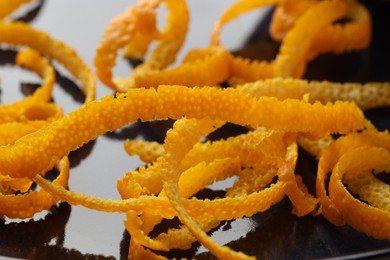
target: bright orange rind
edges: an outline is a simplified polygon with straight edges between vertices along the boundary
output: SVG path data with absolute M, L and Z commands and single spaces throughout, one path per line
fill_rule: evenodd
M 1 0 L 0 3 L 1 8 L 0 9 L 0 20 L 2 20 L 11 14 L 22 6 L 31 2 L 33 1 L 31 0 Z

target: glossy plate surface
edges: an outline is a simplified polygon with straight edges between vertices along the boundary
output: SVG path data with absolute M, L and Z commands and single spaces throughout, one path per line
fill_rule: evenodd
M 308 259 L 365 257 L 390 252 L 390 241 L 375 240 L 348 227 L 335 227 L 321 217 L 306 216 L 299 218 L 291 214 L 291 206 L 288 200 L 284 200 L 266 212 L 257 214 L 251 218 L 223 223 L 220 228 L 211 234 L 221 244 L 227 243 L 234 249 L 243 251 L 260 259 Z M 0 255 L 8 257 L 36 259 L 85 259 L 92 256 L 97 259 L 123 259 L 127 257 L 129 238 L 123 226 L 124 215 L 110 214 L 93 211 L 79 207 L 71 207 L 63 203 L 47 214 L 39 214 L 31 221 L 12 221 L 8 219 L 0 222 Z M 27 21 L 33 26 L 49 33 L 54 37 L 71 45 L 92 68 L 93 58 L 103 30 L 111 19 L 136 1 L 122 0 L 98 0 L 90 1 L 68 0 L 45 1 L 41 0 L 34 8 L 16 13 L 15 18 Z M 116 189 L 116 181 L 127 171 L 135 169 L 142 164 L 136 157 L 127 157 L 121 145 L 126 138 L 142 138 L 150 140 L 161 140 L 167 124 L 141 124 L 137 123 L 101 137 L 71 154 L 72 167 L 69 187 L 73 190 L 104 198 L 120 199 Z M 370 49 L 339 56 L 325 54 L 309 64 L 306 78 L 345 82 L 390 81 L 390 41 L 388 32 L 390 8 L 389 1 L 364 1 L 374 15 L 374 36 Z M 230 51 L 246 57 L 272 59 L 279 47 L 268 39 L 267 30 L 271 9 L 258 12 L 253 12 L 226 27 L 222 35 L 223 43 Z M 192 19 L 189 36 L 178 60 L 191 48 L 207 46 L 212 25 L 222 11 L 234 0 L 188 0 Z M 32 84 L 39 84 L 39 78 L 13 65 L 14 50 L 2 48 L 0 54 L 1 102 L 8 103 L 22 96 L 21 89 Z M 53 99 L 64 108 L 65 112 L 69 112 L 80 106 L 83 99 L 75 82 L 60 68 Z M 304 175 L 306 183 L 312 191 L 315 175 L 315 160 L 301 152 L 297 169 Z M 381 129 L 390 129 L 389 107 L 367 111 L 367 116 Z M 200 246 L 196 243 L 192 250 L 172 253 L 171 257 L 195 257 L 201 259 L 213 258 Z M 115 71 L 116 75 L 125 75 L 131 71 L 131 65 L 121 58 Z M 98 98 L 113 93 L 98 82 Z M 228 135 L 241 130 L 233 127 L 225 127 L 221 135 Z

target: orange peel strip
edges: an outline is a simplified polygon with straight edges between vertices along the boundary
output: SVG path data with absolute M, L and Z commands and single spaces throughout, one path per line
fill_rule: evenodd
M 245 59 L 240 57 L 233 57 L 231 64 L 231 69 L 230 67 L 232 77 L 230 80 L 232 84 L 243 82 L 241 81 L 248 82 L 253 82 L 262 79 L 270 78 L 274 77 L 274 68 L 273 64 L 266 61 L 261 61 Z
M 124 142 L 124 148 L 127 154 L 131 156 L 136 155 L 138 155 L 143 162 L 147 163 L 151 163 L 157 159 L 157 158 L 163 154 L 164 150 L 163 145 L 157 142 L 153 142 L 138 140 L 129 140 L 129 139 Z
M 160 260 L 166 260 L 167 258 L 163 256 L 155 254 L 155 253 L 145 248 L 137 243 L 136 242 L 135 240 L 131 239 L 130 238 L 129 255 L 129 259 L 141 259 Z
M 204 245 L 210 252 L 219 258 L 224 259 L 255 259 L 246 255 L 241 252 L 236 252 L 225 246 L 221 246 L 211 239 L 202 229 L 188 214 L 184 206 L 181 202 L 180 198 L 175 191 L 174 184 L 167 184 L 164 188 L 167 196 L 174 207 L 178 213 L 178 216 L 180 219 L 187 227 L 198 241 Z
M 186 33 L 188 29 L 189 19 L 189 11 L 187 7 L 186 1 L 182 0 L 164 0 L 165 5 L 169 13 L 166 19 L 167 23 L 164 27 L 157 45 L 150 55 L 149 59 L 141 66 L 150 69 L 162 69 L 175 61 L 176 54 L 180 49 L 185 39 Z
M 327 52 L 332 52 L 339 54 L 343 52 L 360 50 L 368 47 L 371 41 L 372 27 L 371 17 L 369 12 L 366 7 L 357 1 L 353 0 L 344 1 L 348 4 L 350 10 L 346 17 L 351 20 L 344 24 L 336 24 L 327 27 L 319 34 L 315 37 L 312 43 L 309 59 L 312 59 L 319 54 Z
M 1 5 L 0 12 L 0 20 L 3 19 L 11 14 L 22 6 L 30 2 L 32 2 L 32 0 L 0 0 L 0 7 Z
M 252 194 L 245 199 L 243 198 L 239 198 L 229 199 L 229 201 L 226 201 L 226 199 L 221 199 L 217 201 L 206 201 L 205 204 L 214 204 L 208 209 L 213 211 L 217 208 L 218 215 L 217 219 L 222 217 L 221 215 L 231 214 L 231 212 L 227 212 L 222 210 L 223 207 L 227 205 L 235 205 L 234 207 L 240 208 L 239 210 L 232 212 L 235 214 L 242 214 L 244 209 L 246 210 L 250 209 L 251 210 L 258 209 L 263 207 L 267 208 L 271 206 L 269 203 L 278 201 L 284 196 L 283 187 L 282 185 L 275 184 L 265 190 L 255 194 Z M 58 187 L 49 187 L 55 185 L 45 184 L 45 180 L 42 183 L 41 176 L 36 176 L 37 182 L 45 188 L 54 189 L 59 189 L 62 197 L 67 194 L 72 194 L 72 192 L 62 189 Z M 205 220 L 215 216 L 209 214 L 211 213 L 206 209 L 204 210 L 207 212 L 202 212 L 200 216 L 196 216 L 197 219 L 200 218 L 200 220 L 204 219 Z M 185 204 L 189 211 L 191 215 L 200 213 L 198 210 L 200 205 L 197 205 L 196 208 L 190 207 L 186 200 Z M 162 214 L 162 212 L 154 212 L 158 207 L 155 203 L 151 209 L 145 209 L 156 214 Z M 174 158 L 180 158 L 180 154 L 184 150 L 180 149 L 173 154 Z M 169 211 L 169 206 L 167 205 L 160 210 L 164 212 L 163 214 L 167 214 Z M 255 197 L 254 204 L 244 205 L 251 201 L 251 195 L 256 195 Z M 71 203 L 76 201 L 78 199 L 73 197 Z M 101 207 L 103 201 L 98 201 L 99 206 Z M 124 201 L 119 201 L 118 204 L 124 204 Z M 151 206 L 151 202 L 144 204 Z M 224 202 L 228 202 L 228 204 L 224 205 L 219 204 L 225 204 Z M 139 206 L 139 203 L 136 203 L 136 206 Z M 96 197 L 92 199 L 96 201 Z M 269 197 L 267 196 L 271 196 L 271 201 Z M 131 202 L 128 199 L 127 202 Z M 240 253 L 239 256 L 243 256 Z M 140 202 L 141 200 L 137 201 Z M 170 147 L 170 145 L 167 146 Z M 231 253 L 228 254 L 231 255 Z
M 167 233 L 162 233 L 154 239 L 157 241 L 160 241 L 166 244 L 167 244 L 168 248 L 173 249 L 189 249 L 191 248 L 191 244 L 195 242 L 197 240 L 196 239 L 185 226 L 183 226 L 179 229 L 175 229 L 173 228 L 168 230 Z M 198 222 L 202 230 L 206 231 L 207 232 L 213 228 L 217 227 L 220 223 L 220 221 L 214 220 L 208 220 L 204 221 Z
M 84 101 L 88 102 L 95 99 L 96 91 L 95 80 L 88 66 L 72 48 L 60 41 L 55 40 L 46 33 L 33 28 L 27 24 L 20 22 L 14 22 L 10 23 L 0 23 L 0 42 L 9 44 L 15 46 L 25 45 L 33 49 L 41 54 L 57 61 L 63 65 L 66 69 L 70 71 L 81 84 L 81 89 L 86 96 Z
M 0 125 L 0 143 L 3 145 L 9 144 L 13 144 L 15 142 L 20 138 L 28 134 L 48 126 L 53 119 L 57 119 L 60 117 L 55 117 L 52 119 L 44 120 L 40 120 L 21 122 L 13 122 L 5 123 Z
M 355 102 L 362 110 L 378 107 L 390 106 L 390 84 L 386 82 L 382 83 L 376 82 L 371 82 L 363 84 L 355 83 L 337 83 L 326 81 L 309 81 L 300 79 L 286 78 L 274 78 L 270 79 L 261 80 L 251 83 L 243 84 L 236 87 L 241 91 L 241 92 L 255 97 L 268 96 L 276 97 L 281 100 L 289 98 L 298 99 L 303 99 L 306 94 L 309 94 L 309 102 L 319 101 L 324 104 L 331 102 L 335 102 L 339 100 Z
M 125 226 L 127 230 L 130 234 L 131 235 L 131 239 L 135 241 L 137 243 L 143 246 L 145 246 L 151 249 L 163 251 L 169 251 L 169 247 L 163 242 L 152 239 L 150 237 L 146 236 L 142 228 L 143 223 L 141 219 L 136 212 L 132 211 L 128 211 L 126 214 Z
M 359 133 L 350 134 L 344 137 L 339 138 L 328 146 L 327 150 L 324 150 L 319 160 L 316 183 L 316 192 L 321 207 L 320 212 L 333 224 L 338 226 L 346 224 L 343 217 L 329 197 L 327 193 L 325 183 L 328 178 L 328 174 L 333 168 L 341 156 L 351 150 L 360 147 L 371 147 L 369 146 L 383 147 L 388 150 L 390 150 L 390 137 L 388 132 L 378 132 L 371 130 L 373 131 L 366 131 Z
M 161 84 L 174 85 L 199 86 L 212 86 L 217 85 L 229 78 L 230 74 L 229 65 L 230 61 L 230 57 L 227 51 L 221 47 L 212 47 L 214 46 L 201 50 L 204 54 L 191 62 L 186 62 L 179 66 L 173 68 L 157 71 L 148 71 L 144 73 L 134 73 L 134 86 L 139 87 L 144 87 L 148 88 L 152 87 L 156 87 Z
M 351 174 L 343 174 L 343 183 L 345 183 L 350 193 L 358 195 L 360 200 L 364 201 L 374 207 L 380 208 L 383 210 L 389 211 L 389 197 L 386 195 L 389 194 L 389 190 L 390 186 L 386 183 L 377 178 L 374 173 L 373 174 L 371 170 L 367 171 L 357 171 Z M 389 169 L 383 169 L 388 173 Z
M 47 210 L 55 204 L 58 200 L 47 192 L 43 190 L 38 191 L 32 191 L 27 193 L 15 195 L 6 195 L 0 194 L 0 216 L 6 216 L 12 218 L 28 218 L 32 217 L 35 213 L 43 210 Z M 59 161 L 56 167 L 60 173 L 57 178 L 53 181 L 53 185 L 59 185 L 59 187 L 67 187 L 69 175 L 69 162 L 67 157 L 65 157 Z
M 342 182 L 343 175 L 346 173 L 353 174 L 354 171 L 370 171 L 374 169 L 377 172 L 390 168 L 390 155 L 387 149 L 376 147 L 361 147 L 350 151 L 342 156 L 340 158 L 338 162 L 333 169 L 333 173 L 330 179 L 329 188 L 329 194 L 331 199 L 344 218 L 346 223 L 358 230 L 376 238 L 377 239 L 390 239 L 390 215 L 389 211 L 379 208 L 371 206 L 356 199 L 348 192 Z M 366 160 L 366 158 L 370 158 L 370 160 Z
M 152 41 L 157 40 L 160 36 L 159 32 L 156 25 L 156 9 L 162 0 L 146 1 L 142 0 L 137 3 L 137 12 L 133 13 L 136 17 L 135 24 L 136 30 L 130 40 L 127 44 L 123 52 L 123 56 L 131 58 L 137 58 L 139 59 L 143 57 Z
M 159 170 L 161 166 L 161 158 L 158 157 L 155 161 L 147 165 L 147 167 L 142 166 L 135 171 L 131 171 L 125 174 L 125 176 L 117 182 L 117 188 L 120 192 L 124 198 L 128 198 L 141 195 L 142 194 L 159 194 L 163 187 L 162 179 Z
M 48 102 L 51 98 L 51 94 L 55 80 L 55 74 L 54 70 L 48 62 L 47 60 L 42 57 L 35 51 L 31 49 L 27 49 L 19 52 L 16 57 L 16 65 L 23 66 L 37 73 L 44 81 L 41 87 L 36 90 L 33 95 L 21 100 L 14 102 L 10 104 L 0 105 L 0 123 L 3 123 L 21 120 L 21 118 L 25 117 L 27 112 L 34 110 L 34 107 L 42 103 Z
M 314 134 L 339 133 L 345 133 L 357 129 L 361 129 L 365 126 L 366 122 L 362 113 L 353 103 L 337 102 L 333 104 L 322 105 L 318 102 L 312 105 L 295 100 L 279 101 L 275 98 L 263 97 L 257 100 L 239 93 L 233 89 L 218 89 L 210 87 L 200 88 L 190 88 L 179 86 L 161 86 L 157 89 L 132 89 L 125 94 L 119 94 L 115 97 L 108 96 L 99 101 L 90 102 L 84 105 L 82 109 L 77 109 L 63 118 L 56 121 L 42 131 L 35 132 L 10 146 L 0 148 L 0 171 L 12 177 L 32 177 L 36 174 L 52 168 L 56 162 L 56 158 L 61 158 L 90 140 L 109 131 L 115 130 L 138 119 L 142 120 L 173 118 L 181 118 L 183 114 L 190 118 L 200 118 L 209 117 L 216 120 L 229 121 L 233 123 L 255 127 L 261 124 L 270 129 L 289 130 L 295 132 L 309 132 Z M 36 153 L 37 147 L 46 152 L 42 154 Z M 283 117 L 278 117 L 280 110 L 285 112 Z M 300 124 L 295 123 L 299 119 Z
M 286 161 L 280 167 L 278 174 L 279 180 L 283 182 L 285 186 L 285 191 L 287 195 L 291 201 L 293 205 L 293 209 L 292 213 L 298 216 L 303 216 L 315 210 L 317 206 L 318 200 L 308 193 L 306 189 L 302 189 L 299 187 L 304 187 L 303 183 L 297 180 L 298 176 L 295 176 L 294 172 L 298 155 L 298 148 L 296 142 L 296 138 L 292 135 L 287 134 L 285 138 L 291 140 L 286 140 Z
M 189 19 L 189 11 L 187 7 L 186 1 L 180 0 L 164 0 L 165 5 L 168 11 L 168 15 L 166 19 L 167 23 L 164 27 L 157 45 L 153 50 L 148 60 L 142 65 L 150 69 L 162 69 L 175 61 L 176 54 L 180 49 L 185 39 L 186 33 L 188 29 Z
M 112 20 L 103 33 L 102 40 L 96 50 L 96 53 L 94 59 L 95 72 L 98 77 L 102 83 L 111 88 L 115 90 L 119 90 L 115 84 L 112 80 L 113 76 L 112 70 L 115 65 L 117 56 L 116 52 L 128 44 L 131 38 L 135 33 L 135 11 L 133 7 L 126 10 Z M 121 37 L 117 36 L 121 35 Z
M 246 134 L 245 134 L 223 140 L 211 142 L 199 143 L 195 144 L 193 149 L 187 153 L 182 162 L 182 167 L 187 168 L 192 166 L 197 163 L 204 162 L 211 162 L 216 159 L 229 157 L 232 158 L 239 156 L 243 167 L 250 167 L 257 164 L 262 158 L 271 157 L 283 157 L 285 153 L 285 145 L 281 142 L 284 132 L 274 131 L 267 132 L 263 130 L 257 129 Z
M 0 194 L 5 195 L 10 195 L 19 192 L 25 193 L 26 192 L 30 189 L 32 182 L 30 179 L 26 178 L 17 178 L 19 179 L 12 178 L 8 176 L 0 175 Z
M 44 81 L 41 86 L 41 87 L 36 90 L 33 94 L 31 98 L 36 102 L 49 102 L 51 98 L 52 91 L 55 81 L 55 72 L 53 68 L 46 59 L 42 58 L 39 53 L 32 49 L 26 49 L 19 51 L 16 57 L 16 65 L 23 66 L 37 73 Z M 28 102 L 27 100 L 22 102 Z M 28 100 L 29 98 L 23 99 Z
M 296 19 L 300 16 L 311 6 L 319 2 L 316 0 L 303 0 L 299 1 L 283 0 L 276 8 L 273 14 L 269 29 L 269 33 L 272 39 L 276 41 L 281 42 L 290 29 L 294 26 Z
M 123 51 L 123 56 L 127 58 L 134 59 L 142 59 L 147 51 L 149 46 L 152 42 L 158 38 L 158 37 L 153 34 L 143 34 L 136 32 L 132 38 L 131 39 L 130 43 L 127 44 Z
M 180 177 L 178 183 L 180 190 L 180 195 L 183 197 L 190 197 L 196 193 L 207 186 L 212 184 L 216 181 L 224 180 L 228 177 L 234 176 L 239 174 L 241 169 L 240 158 L 224 158 L 222 159 L 217 159 L 212 162 L 208 164 L 204 163 L 200 163 L 197 165 L 183 172 Z
M 310 48 L 310 54 L 308 54 L 308 59 L 313 59 L 319 54 L 327 52 L 333 52 L 338 54 L 344 52 L 358 50 L 368 47 L 371 39 L 371 17 L 368 10 L 361 4 L 357 1 L 351 0 L 345 1 L 350 8 L 349 12 L 345 17 L 350 20 L 344 24 L 334 24 L 326 27 L 314 38 Z M 275 10 L 270 27 L 270 34 L 273 39 L 277 41 L 282 41 L 285 36 L 294 25 L 295 22 L 305 11 L 318 2 L 317 0 L 312 1 L 301 1 L 297 4 L 296 1 L 286 1 Z
M 137 26 L 135 17 L 141 4 L 139 3 L 134 7 L 130 8 L 120 15 L 115 18 L 108 26 L 103 34 L 101 42 L 97 49 L 94 61 L 96 73 L 101 81 L 106 85 L 117 91 L 124 92 L 134 85 L 133 75 L 127 78 L 120 78 L 113 80 L 112 68 L 115 66 L 116 52 L 127 44 L 134 37 L 140 37 L 136 35 Z M 167 23 L 163 31 L 159 36 L 159 40 L 148 59 L 134 70 L 132 74 L 145 73 L 152 70 L 160 70 L 172 63 L 175 59 L 176 55 L 184 41 L 188 27 L 189 15 L 185 0 L 165 0 L 164 2 L 169 12 L 167 19 Z M 151 8 L 156 8 L 162 0 L 153 2 L 155 3 Z M 122 37 L 115 37 L 120 34 Z
M 322 1 L 308 9 L 303 15 L 299 17 L 294 26 L 289 32 L 284 39 L 274 63 L 275 76 L 284 77 L 300 77 L 304 74 L 306 65 L 306 58 L 310 50 L 310 47 L 313 40 L 318 33 L 327 26 L 331 24 L 338 19 L 347 15 L 348 11 L 348 6 L 342 1 L 335 0 L 331 1 Z M 307 26 L 309 24 L 312 26 Z

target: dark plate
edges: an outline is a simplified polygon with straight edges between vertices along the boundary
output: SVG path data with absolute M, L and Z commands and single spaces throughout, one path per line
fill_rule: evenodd
M 225 222 L 211 234 L 218 242 L 262 259 L 310 259 L 333 258 L 359 258 L 376 256 L 390 252 L 390 242 L 373 239 L 348 227 L 334 227 L 322 217 L 307 216 L 299 218 L 291 214 L 291 206 L 289 200 L 284 200 L 267 211 L 246 219 Z M 38 214 L 33 220 L 13 221 L 7 219 L 0 222 L 0 255 L 7 257 L 38 259 L 84 259 L 127 258 L 129 236 L 123 226 L 124 215 L 118 214 L 107 214 L 61 203 L 48 213 Z M 126 171 L 136 169 L 141 163 L 137 158 L 127 157 L 121 145 L 125 138 L 142 138 L 150 140 L 161 140 L 168 123 L 153 124 L 137 123 L 101 137 L 71 154 L 72 168 L 69 186 L 73 190 L 105 198 L 120 199 L 116 189 L 116 182 Z M 91 67 L 94 54 L 104 28 L 115 15 L 136 1 L 122 0 L 111 1 L 107 0 L 83 1 L 70 0 L 42 1 L 29 12 L 21 11 L 15 17 L 26 21 L 74 47 Z M 389 19 L 390 7 L 389 1 L 364 1 L 374 15 L 374 36 L 370 49 L 342 55 L 324 55 L 309 64 L 306 78 L 346 82 L 390 81 Z M 223 31 L 223 44 L 236 54 L 253 58 L 273 59 L 279 46 L 268 39 L 267 30 L 272 8 L 261 12 L 255 12 L 230 25 Z M 191 30 L 179 59 L 190 48 L 207 46 L 211 26 L 223 9 L 234 1 L 189 0 L 192 19 Z M 29 90 L 40 81 L 35 76 L 13 65 L 14 50 L 1 49 L 0 54 L 1 101 L 6 103 L 21 97 L 21 89 Z M 53 98 L 68 112 L 80 106 L 83 98 L 71 77 L 59 68 L 57 84 Z M 297 170 L 304 175 L 305 182 L 312 191 L 315 177 L 316 161 L 301 150 Z M 367 110 L 366 115 L 381 129 L 390 129 L 389 108 Z M 168 256 L 205 258 L 212 258 L 199 244 L 194 244 L 193 249 L 183 252 L 175 251 Z M 121 59 L 115 71 L 116 75 L 126 75 L 130 70 L 129 63 Z M 223 136 L 239 133 L 241 129 L 230 125 L 218 133 Z M 99 83 L 98 98 L 113 93 Z M 208 196 L 216 192 L 209 191 L 198 196 Z

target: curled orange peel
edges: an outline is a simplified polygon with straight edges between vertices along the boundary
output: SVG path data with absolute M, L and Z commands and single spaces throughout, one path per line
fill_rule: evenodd
M 135 31 L 133 36 L 129 40 L 122 54 L 126 57 L 138 59 L 143 58 L 151 42 L 158 39 L 160 35 L 160 33 L 157 28 L 156 14 L 156 10 L 159 5 L 162 1 L 160 0 L 156 0 L 152 1 L 139 1 L 137 4 L 137 12 L 132 13 L 135 17 Z
M 17 10 L 22 6 L 31 2 L 33 1 L 31 0 L 1 0 L 0 3 L 1 8 L 0 11 L 0 20 L 1 20 L 7 17 Z
M 121 14 L 111 21 L 110 25 L 106 28 L 104 32 L 102 37 L 103 39 L 98 46 L 94 60 L 95 72 L 99 79 L 107 86 L 115 90 L 117 88 L 112 80 L 113 76 L 112 69 L 115 66 L 117 54 L 116 53 L 119 49 L 123 48 L 130 41 L 130 37 L 135 34 L 135 16 L 133 15 L 135 12 L 133 7 L 130 7 Z M 119 38 L 118 35 L 123 35 Z
M 51 103 L 47 103 L 51 97 L 51 93 L 55 79 L 55 74 L 53 69 L 48 62 L 32 49 L 26 49 L 19 52 L 16 57 L 16 64 L 27 68 L 37 73 L 44 81 L 41 87 L 36 90 L 33 95 L 21 100 L 8 104 L 0 106 L 0 113 L 4 115 L 2 118 L 0 126 L 0 144 L 5 145 L 13 144 L 17 140 L 26 135 L 45 127 L 50 123 L 62 116 L 62 110 Z M 2 206 L 1 213 L 2 216 L 25 218 L 32 217 L 37 212 L 52 206 L 55 202 L 46 199 L 49 195 L 44 192 L 28 192 L 32 183 L 30 179 L 26 178 L 16 179 L 6 175 L 0 175 L 0 185 Z M 20 192 L 23 195 L 15 195 Z
M 55 80 L 55 74 L 54 70 L 48 62 L 35 51 L 31 49 L 26 49 L 19 52 L 16 57 L 16 64 L 27 68 L 37 73 L 44 81 L 41 87 L 36 90 L 32 95 L 23 99 L 9 104 L 0 105 L 0 114 L 1 116 L 0 123 L 3 123 L 15 121 L 20 121 L 24 118 L 31 119 L 33 111 L 37 112 L 39 107 L 50 101 L 53 87 Z M 51 105 L 47 105 L 42 111 L 42 117 L 47 117 L 47 113 L 50 113 L 49 106 L 55 110 L 58 109 Z
M 347 15 L 349 6 L 342 1 L 321 1 L 307 10 L 303 15 L 298 18 L 294 26 L 285 37 L 278 53 L 275 59 L 274 68 L 276 76 L 285 77 L 300 77 L 304 74 L 308 55 L 313 40 L 321 31 L 323 29 L 330 25 L 335 21 Z M 306 25 L 311 24 L 311 27 Z
M 346 173 L 353 174 L 356 172 L 365 172 L 365 174 L 372 174 L 371 171 L 379 172 L 385 170 L 389 170 L 390 162 L 390 155 L 388 150 L 380 147 L 361 147 L 352 150 L 342 155 L 333 170 L 333 173 L 330 179 L 329 188 L 330 197 L 341 214 L 347 223 L 356 229 L 378 239 L 389 239 L 390 227 L 388 219 L 389 219 L 390 215 L 388 210 L 372 206 L 353 197 L 348 191 L 342 182 L 342 178 Z M 380 201 L 383 194 L 376 198 L 376 199 Z M 369 156 L 370 160 L 366 160 L 367 156 Z M 381 189 L 386 193 L 386 189 Z
M 349 7 L 349 11 L 345 18 L 348 20 L 345 24 L 336 24 L 326 27 L 321 33 L 317 35 L 312 44 L 310 53 L 308 55 L 308 59 L 310 60 L 314 58 L 319 54 L 330 52 L 338 54 L 345 52 L 355 51 L 367 48 L 371 42 L 372 30 L 372 25 L 371 16 L 367 8 L 362 4 L 354 0 L 347 0 L 346 2 Z
M 306 189 L 300 187 L 305 187 L 301 181 L 298 176 L 295 175 L 295 170 L 296 162 L 298 155 L 298 147 L 294 136 L 286 135 L 285 139 L 291 139 L 286 141 L 287 145 L 286 152 L 286 162 L 281 165 L 278 174 L 279 180 L 283 182 L 285 186 L 285 190 L 286 194 L 292 202 L 293 206 L 293 210 L 292 212 L 298 216 L 303 216 L 315 210 L 317 206 L 318 200 L 308 193 Z
M 30 218 L 37 212 L 48 209 L 58 201 L 45 191 L 29 191 L 31 187 L 32 181 L 28 178 L 13 178 L 7 175 L 0 175 L 0 196 L 1 206 L 0 215 L 12 218 Z M 12 145 L 20 138 L 45 127 L 55 120 L 62 117 L 62 110 L 57 108 L 53 103 L 44 103 L 30 107 L 22 118 L 17 122 L 9 122 L 0 124 L 0 145 Z M 54 183 L 66 187 L 69 173 L 69 164 L 66 158 L 57 163 L 57 168 L 60 172 L 60 174 Z
M 330 198 L 327 192 L 325 184 L 328 178 L 328 173 L 330 173 L 342 155 L 353 149 L 356 149 L 360 147 L 382 147 L 386 149 L 390 149 L 389 145 L 390 141 L 388 132 L 378 132 L 374 130 L 368 130 L 361 133 L 350 134 L 344 137 L 339 137 L 336 141 L 332 143 L 323 151 L 319 160 L 316 183 L 316 193 L 321 207 L 320 212 L 332 223 L 339 226 L 346 224 L 343 217 Z
M 25 49 L 17 53 L 16 59 L 16 64 L 27 68 L 37 73 L 44 81 L 40 88 L 37 89 L 30 98 L 35 102 L 49 102 L 51 98 L 52 91 L 55 81 L 55 72 L 54 70 L 47 60 L 41 57 L 38 52 L 37 52 L 32 49 Z M 29 98 L 25 98 L 23 102 L 27 102 Z
M 34 107 L 31 107 L 30 111 L 27 111 L 24 117 L 20 121 L 4 123 L 0 125 L 0 143 L 3 145 L 12 144 L 16 142 L 20 138 L 30 133 L 38 130 L 42 128 L 46 127 L 52 122 L 62 117 L 62 110 L 57 108 L 52 104 L 45 104 L 41 105 L 38 105 Z M 33 114 L 37 112 L 37 115 Z M 46 118 L 44 116 L 46 112 Z
M 86 96 L 84 101 L 88 102 L 95 99 L 96 91 L 95 80 L 89 68 L 75 51 L 75 50 L 62 42 L 54 39 L 46 33 L 33 28 L 27 24 L 20 22 L 12 22 L 10 23 L 0 23 L 0 42 L 6 44 L 13 46 L 27 46 L 45 56 L 51 59 L 55 60 L 61 64 L 74 75 L 76 79 L 80 81 L 81 89 Z
M 231 73 L 231 77 L 230 81 L 233 86 L 240 83 L 245 82 L 255 82 L 259 80 L 275 77 L 274 67 L 272 62 L 245 59 L 240 57 L 235 57 L 231 59 L 231 67 L 230 69 Z
M 250 61 L 240 58 L 232 58 L 231 67 L 232 73 L 230 77 L 239 79 L 238 82 L 243 81 L 255 81 L 259 79 L 269 78 L 277 76 L 282 77 L 301 77 L 305 74 L 307 60 L 310 55 L 312 42 L 322 29 L 331 24 L 336 20 L 347 15 L 348 11 L 348 5 L 341 1 L 321 1 L 314 5 L 310 4 L 308 10 L 304 12 L 298 17 L 293 27 L 289 30 L 284 39 L 275 60 L 271 62 L 261 61 Z M 250 1 L 240 1 L 233 5 L 227 10 L 223 14 L 215 25 L 212 34 L 211 41 L 212 45 L 220 45 L 219 35 L 222 27 L 226 23 L 237 17 L 242 13 L 250 11 L 268 5 L 277 4 L 277 1 Z M 314 24 L 308 28 L 307 24 Z
M 296 19 L 304 13 L 309 8 L 314 4 L 318 3 L 318 0 L 303 0 L 299 1 L 283 0 L 276 8 L 272 16 L 271 22 L 269 28 L 269 33 L 272 39 L 276 41 L 280 41 L 281 42 L 290 29 L 294 26 Z
M 47 210 L 59 201 L 49 193 L 44 190 L 40 190 L 38 191 L 30 191 L 25 193 L 14 195 L 16 194 L 0 194 L 0 212 L 1 216 L 6 216 L 12 218 L 28 218 L 33 217 L 35 213 L 43 210 Z M 67 157 L 65 157 L 56 164 L 56 167 L 59 172 L 59 174 L 53 182 L 53 186 L 54 185 L 62 187 L 67 187 L 68 183 L 69 173 L 69 162 Z
M 361 4 L 358 1 L 350 0 L 345 2 L 349 7 L 349 12 L 344 18 L 348 20 L 343 24 L 337 23 L 328 26 L 321 31 L 321 33 L 317 34 L 312 43 L 310 53 L 308 56 L 309 60 L 313 59 L 319 54 L 327 52 L 333 52 L 338 54 L 343 52 L 359 50 L 368 47 L 371 39 L 371 17 L 368 10 Z M 297 4 L 296 1 L 285 1 L 277 7 L 273 16 L 270 26 L 270 34 L 273 39 L 277 41 L 282 41 L 294 25 L 298 18 L 313 5 L 318 4 L 318 0 L 309 0 L 307 1 L 299 1 Z
M 176 54 L 182 46 L 187 31 L 189 15 L 185 0 L 176 1 L 170 0 L 161 1 L 155 1 L 149 6 L 145 1 L 141 1 L 135 6 L 128 9 L 117 17 L 108 25 L 103 34 L 101 42 L 97 49 L 94 61 L 97 75 L 102 82 L 109 87 L 113 88 L 114 90 L 124 92 L 135 85 L 133 75 L 148 73 L 150 71 L 160 70 L 165 68 L 175 60 Z M 120 78 L 113 80 L 113 75 L 112 70 L 115 65 L 118 50 L 123 48 L 134 38 L 136 42 L 145 32 L 139 31 L 137 20 L 146 15 L 149 17 L 147 21 L 155 22 L 155 20 L 150 18 L 150 15 L 153 11 L 161 2 L 164 2 L 169 12 L 167 19 L 167 23 L 162 31 L 158 35 L 158 43 L 146 61 L 135 69 L 130 77 L 126 78 Z M 141 28 L 154 28 L 152 33 L 156 35 L 155 25 L 149 27 L 142 25 Z M 150 36 L 146 36 L 146 42 L 151 42 Z M 145 45 L 142 47 L 136 47 L 136 49 L 144 49 Z M 115 36 L 121 35 L 120 38 Z
M 163 256 L 155 254 L 155 253 L 136 243 L 136 241 L 131 239 L 130 241 L 129 252 L 129 258 L 136 259 L 142 259 L 161 260 L 166 260 L 167 258 Z
M 172 68 L 154 71 L 149 71 L 145 73 L 136 73 L 134 76 L 134 87 L 144 87 L 148 88 L 152 87 L 156 87 L 162 84 L 175 85 L 183 85 L 191 87 L 194 86 L 215 86 L 224 81 L 230 77 L 230 70 L 229 66 L 230 60 L 230 55 L 223 47 L 208 47 L 208 48 L 201 50 L 194 50 L 188 54 L 193 57 L 186 59 L 182 65 Z M 191 55 L 195 51 L 198 52 L 195 59 L 195 55 Z

